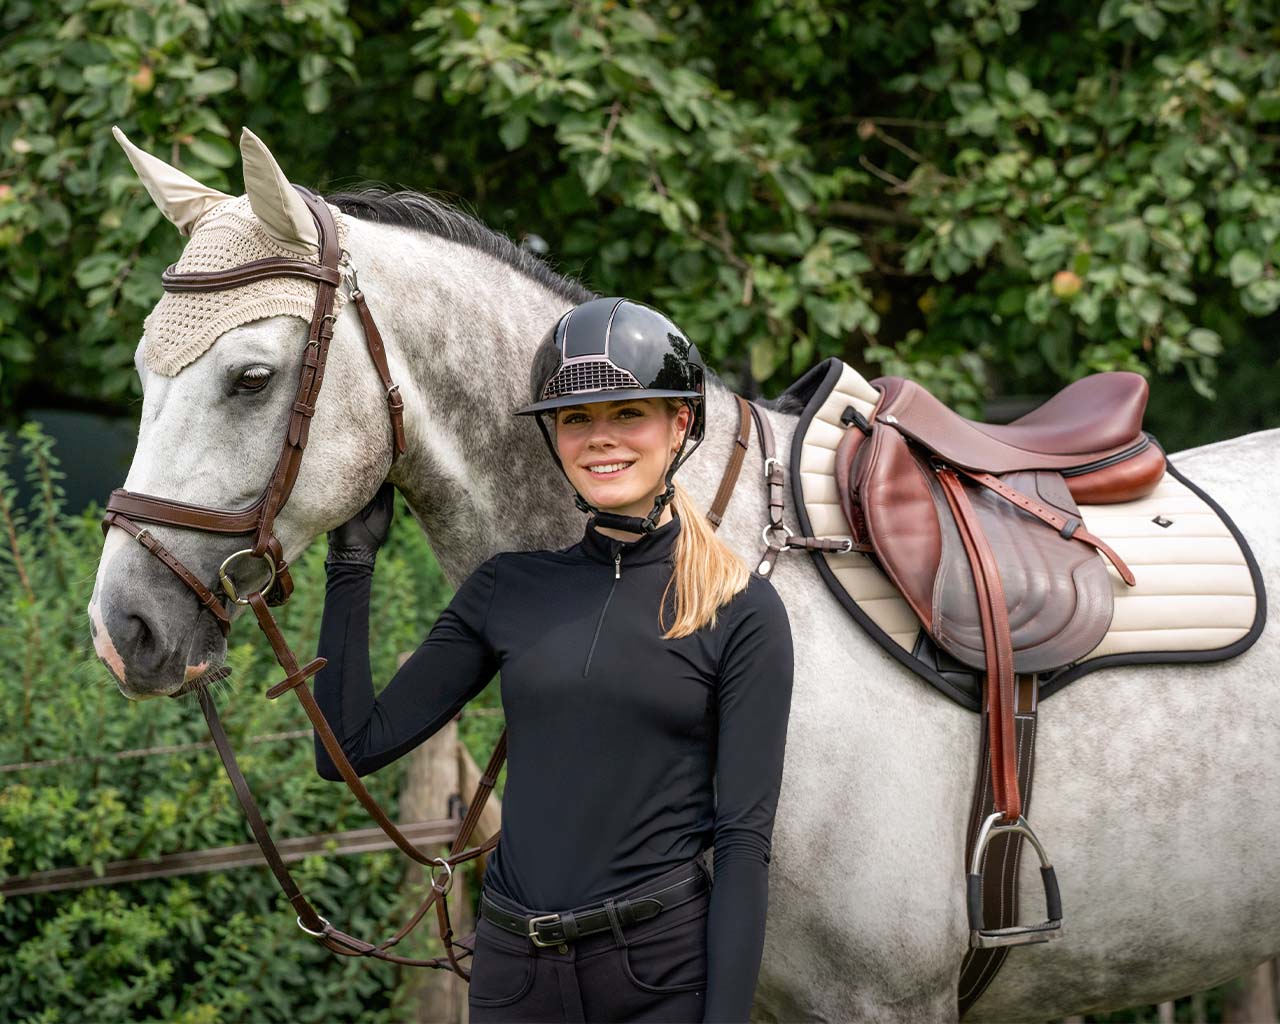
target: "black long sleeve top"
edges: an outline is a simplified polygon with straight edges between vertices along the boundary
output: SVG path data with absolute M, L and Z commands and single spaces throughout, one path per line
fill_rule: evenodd
M 371 680 L 368 639 L 371 568 L 341 564 L 330 566 L 318 653 L 329 662 L 315 677 L 315 696 L 357 772 L 363 775 L 395 760 L 438 731 L 501 670 L 501 696 L 508 729 L 508 771 L 501 838 L 487 866 L 485 886 L 532 909 L 555 911 L 602 900 L 646 881 L 714 846 L 714 879 L 709 910 L 706 1021 L 747 1021 L 763 949 L 772 832 L 781 776 L 792 687 L 793 647 L 787 611 L 770 582 L 757 576 L 717 612 L 717 622 L 681 639 L 663 640 L 657 611 L 672 570 L 680 517 L 672 520 L 644 538 L 626 543 L 599 533 L 589 519 L 582 540 L 564 551 L 503 552 L 487 560 L 464 581 L 423 642 L 375 699 Z M 327 779 L 341 778 L 317 739 L 317 769 Z M 674 596 L 669 594 L 665 623 L 674 622 Z

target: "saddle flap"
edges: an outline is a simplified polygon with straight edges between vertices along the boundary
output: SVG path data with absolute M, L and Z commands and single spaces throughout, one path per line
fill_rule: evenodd
M 866 534 L 878 562 L 926 628 L 932 633 L 934 614 L 934 588 L 944 550 L 939 513 L 928 478 L 932 473 L 912 453 L 906 440 L 897 431 L 877 426 L 868 440 L 859 445 L 854 462 L 852 505 L 860 506 Z
M 871 437 L 857 446 L 851 491 L 841 495 L 842 507 L 858 506 L 877 560 L 936 643 L 960 662 L 981 669 L 986 663 L 977 589 L 961 535 L 926 453 L 897 431 L 878 424 Z M 979 522 L 997 560 L 1008 616 L 1016 672 L 1045 671 L 1072 663 L 1095 648 L 1109 628 L 1113 611 L 1112 584 L 1104 563 L 1091 547 L 1063 536 L 985 487 L 968 488 Z M 1060 473 L 1041 469 L 1006 473 L 1000 479 L 1067 516 L 1079 517 L 1079 510 Z
M 1111 622 L 1113 610 L 1112 584 L 1105 563 L 1092 547 L 1064 537 L 985 487 L 968 488 L 970 502 L 998 564 L 1012 642 L 1015 671 L 1027 673 L 1062 668 L 1088 653 L 1102 640 Z M 981 669 L 985 664 L 985 652 L 973 574 L 957 527 L 936 479 L 931 479 L 942 538 L 942 555 L 934 585 L 934 617 L 931 635 L 960 662 Z M 1049 471 L 1020 471 L 1001 476 L 1008 485 L 1047 504 L 1065 516 L 1079 516 L 1078 509 L 1060 474 Z

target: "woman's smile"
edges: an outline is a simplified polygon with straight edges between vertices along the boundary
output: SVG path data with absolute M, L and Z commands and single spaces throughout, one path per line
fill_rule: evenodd
M 627 461 L 620 460 L 615 462 L 591 465 L 587 467 L 594 478 L 599 479 L 616 478 L 632 466 L 635 460 Z

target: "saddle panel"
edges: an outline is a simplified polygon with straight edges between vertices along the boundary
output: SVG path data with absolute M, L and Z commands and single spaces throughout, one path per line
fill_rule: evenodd
M 1158 445 L 1150 444 L 1131 455 L 1105 463 L 1094 469 L 1065 470 L 1062 475 L 1066 480 L 1071 493 L 1077 502 L 1097 505 L 1130 502 L 1150 494 L 1159 484 L 1165 474 L 1165 455 Z

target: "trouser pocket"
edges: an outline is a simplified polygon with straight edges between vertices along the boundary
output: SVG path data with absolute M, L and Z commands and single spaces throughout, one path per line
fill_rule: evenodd
M 504 937 L 502 930 L 482 916 L 477 923 L 475 938 L 475 950 L 472 960 L 469 1001 L 479 1006 L 502 1006 L 516 1002 L 528 993 L 533 984 L 536 962 L 529 953 Z
M 624 929 L 611 913 L 617 947 L 615 954 L 619 958 L 624 976 L 639 989 L 651 993 L 672 993 L 696 990 L 707 985 L 707 961 L 706 935 L 710 898 L 708 891 L 687 902 L 632 929 Z M 606 901 L 606 909 L 611 909 L 611 901 Z

